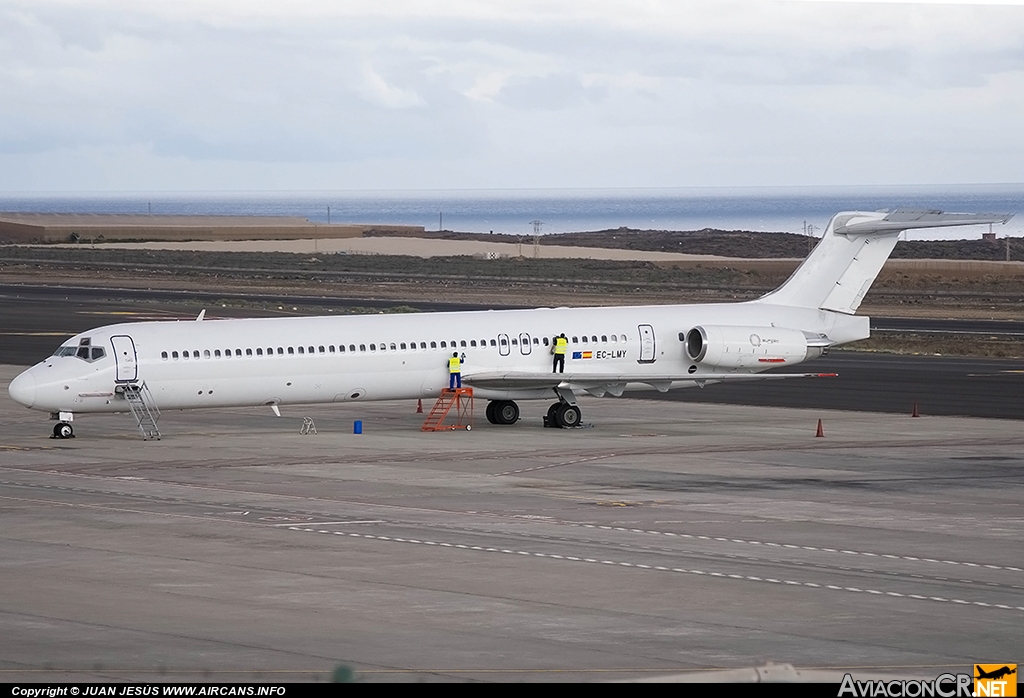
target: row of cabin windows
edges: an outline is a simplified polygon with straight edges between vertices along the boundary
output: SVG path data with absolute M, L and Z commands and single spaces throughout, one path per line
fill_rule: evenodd
M 334 354 L 357 353 L 357 344 L 348 345 L 329 345 L 288 347 L 246 348 L 203 350 L 161 351 L 162 360 L 178 360 L 242 357 L 283 355 Z M 503 335 L 500 340 L 494 339 L 468 340 L 436 341 L 429 342 L 429 349 L 491 347 L 506 346 L 510 341 L 512 346 L 518 346 L 519 338 L 506 339 Z M 386 352 L 427 350 L 428 342 L 392 342 L 377 344 L 358 344 L 358 352 Z M 610 342 L 615 343 L 628 341 L 625 335 L 602 335 L 600 341 L 604 343 Z M 573 336 L 570 342 L 575 343 L 598 343 L 598 336 L 592 335 L 589 342 L 587 336 Z M 548 346 L 554 341 L 544 336 L 543 340 L 533 337 L 532 344 Z

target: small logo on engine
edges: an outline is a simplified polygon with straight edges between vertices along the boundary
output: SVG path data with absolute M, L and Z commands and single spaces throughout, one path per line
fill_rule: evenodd
M 761 342 L 761 337 L 757 334 L 750 334 L 749 340 L 752 346 L 756 347 L 760 346 Z

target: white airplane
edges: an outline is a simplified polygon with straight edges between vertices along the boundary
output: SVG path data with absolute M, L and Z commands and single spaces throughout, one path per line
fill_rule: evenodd
M 514 424 L 520 417 L 516 400 L 553 399 L 545 424 L 565 428 L 581 423 L 576 394 L 620 396 L 626 390 L 673 388 L 739 380 L 821 376 L 814 373 L 761 373 L 768 369 L 798 364 L 825 354 L 830 347 L 869 337 L 869 319 L 854 314 L 904 230 L 1004 222 L 1013 216 L 899 210 L 878 212 L 847 212 L 834 215 L 817 247 L 780 288 L 756 300 L 738 303 L 625 307 L 567 308 L 332 317 L 239 319 L 204 321 L 205 310 L 196 321 L 137 322 L 104 326 L 76 335 L 60 346 L 52 356 L 18 375 L 9 386 L 10 397 L 25 407 L 50 413 L 56 438 L 71 438 L 74 414 L 132 411 L 143 428 L 138 408 L 181 409 L 250 406 L 311 404 L 437 397 L 448 385 L 448 358 L 456 351 L 465 357 L 462 379 L 477 397 L 488 399 L 487 418 L 492 424 Z M 568 340 L 564 372 L 553 373 L 550 346 L 554 337 L 564 333 Z

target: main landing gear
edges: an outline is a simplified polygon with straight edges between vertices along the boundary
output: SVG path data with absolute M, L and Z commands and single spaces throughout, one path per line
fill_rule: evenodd
M 573 398 L 571 394 L 565 395 L 559 394 L 560 400 L 549 407 L 543 422 L 545 427 L 554 428 L 573 428 L 579 426 L 582 418 L 580 409 L 575 403 L 568 401 Z M 506 400 L 496 400 L 489 402 L 486 408 L 486 415 L 489 423 L 499 425 L 512 425 L 520 419 L 520 411 L 518 406 L 514 401 Z
M 508 425 L 513 424 L 519 420 L 520 416 L 520 411 L 518 406 L 514 401 L 504 400 L 489 401 L 486 410 L 486 416 L 489 423 L 500 425 Z
M 582 417 L 581 412 L 578 406 L 562 402 L 557 402 L 550 406 L 544 420 L 544 426 L 551 428 L 572 428 L 579 425 Z
M 581 411 L 577 405 L 575 397 L 571 389 L 564 387 L 558 387 L 553 390 L 560 400 L 550 406 L 544 420 L 544 426 L 551 428 L 573 428 L 579 426 L 581 422 Z

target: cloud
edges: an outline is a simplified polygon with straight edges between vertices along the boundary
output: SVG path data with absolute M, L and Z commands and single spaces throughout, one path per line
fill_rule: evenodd
M 169 171 L 179 173 L 184 188 L 213 168 L 226 189 L 279 186 L 282 171 L 299 182 L 325 177 L 324 187 L 623 186 L 683 186 L 828 182 L 1024 180 L 1021 136 L 1013 118 L 1024 108 L 1024 7 L 796 2 L 672 2 L 427 0 L 368 3 L 185 0 L 174 2 L 7 0 L 0 13 L 0 189 L 22 186 L 10 167 L 29 167 L 42 178 L 57 153 L 105 175 L 81 177 L 81 188 L 118 186 L 103 158 L 115 159 L 139 188 L 167 184 Z

